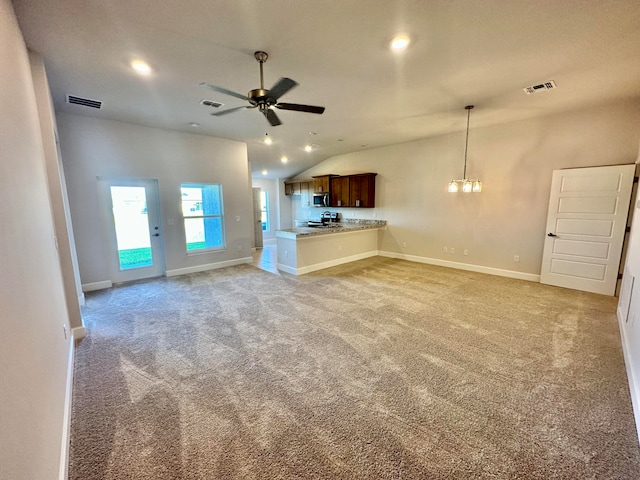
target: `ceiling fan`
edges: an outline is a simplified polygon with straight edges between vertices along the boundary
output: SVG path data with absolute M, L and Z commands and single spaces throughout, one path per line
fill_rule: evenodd
M 273 109 L 274 108 L 318 114 L 323 114 L 325 107 L 288 103 L 279 103 L 278 99 L 294 87 L 298 85 L 294 80 L 284 77 L 274 84 L 270 90 L 264 90 L 263 64 L 268 60 L 268 54 L 263 51 L 255 51 L 254 56 L 260 65 L 260 88 L 249 91 L 246 96 L 236 92 L 204 82 L 199 85 L 220 93 L 232 96 L 249 102 L 251 106 L 245 106 L 233 108 L 220 112 L 210 114 L 214 116 L 222 116 L 243 109 L 248 109 L 257 108 L 266 118 L 272 126 L 277 126 L 283 124 L 280 120 Z

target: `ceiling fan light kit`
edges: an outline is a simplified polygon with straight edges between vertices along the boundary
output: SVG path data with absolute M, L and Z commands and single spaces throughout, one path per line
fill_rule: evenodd
M 268 54 L 263 51 L 257 51 L 253 54 L 260 66 L 260 88 L 254 89 L 248 92 L 246 96 L 233 91 L 204 82 L 200 83 L 201 86 L 223 94 L 235 97 L 249 102 L 249 106 L 238 107 L 223 111 L 210 114 L 213 116 L 222 116 L 243 109 L 257 108 L 265 117 L 271 126 L 277 126 L 282 124 L 282 123 L 273 108 L 317 114 L 323 114 L 325 107 L 300 104 L 286 103 L 278 103 L 279 98 L 299 84 L 288 77 L 283 77 L 274 84 L 272 88 L 268 90 L 264 88 L 264 81 L 263 64 L 268 60 Z
M 463 178 L 458 180 L 452 179 L 448 186 L 448 192 L 453 193 L 459 192 L 460 190 L 465 193 L 478 193 L 482 191 L 482 182 L 478 179 L 468 179 L 466 176 L 467 158 L 468 146 L 469 130 L 470 112 L 474 107 L 473 105 L 469 105 L 464 108 L 467 110 L 467 120 L 466 135 L 465 148 L 464 163 Z

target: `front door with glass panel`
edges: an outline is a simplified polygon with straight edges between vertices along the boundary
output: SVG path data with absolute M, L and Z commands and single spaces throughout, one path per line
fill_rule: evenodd
M 110 246 L 111 280 L 115 283 L 161 276 L 164 274 L 164 262 L 161 223 L 158 204 L 157 182 L 153 180 L 101 180 L 106 204 L 110 235 Z

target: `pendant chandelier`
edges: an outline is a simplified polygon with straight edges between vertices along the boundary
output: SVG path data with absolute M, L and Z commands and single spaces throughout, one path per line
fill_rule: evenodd
M 468 143 L 469 131 L 470 112 L 474 107 L 473 105 L 469 105 L 464 108 L 468 111 L 467 118 L 466 137 L 465 148 L 464 163 L 463 178 L 458 180 L 452 179 L 448 186 L 448 192 L 455 193 L 461 190 L 466 193 L 473 192 L 482 192 L 482 182 L 478 179 L 471 179 L 466 177 Z

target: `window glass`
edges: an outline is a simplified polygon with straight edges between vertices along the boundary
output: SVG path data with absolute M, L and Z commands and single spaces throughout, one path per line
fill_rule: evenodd
M 182 211 L 184 222 L 187 251 L 212 250 L 225 248 L 224 222 L 223 217 L 222 186 L 215 184 L 181 184 Z

